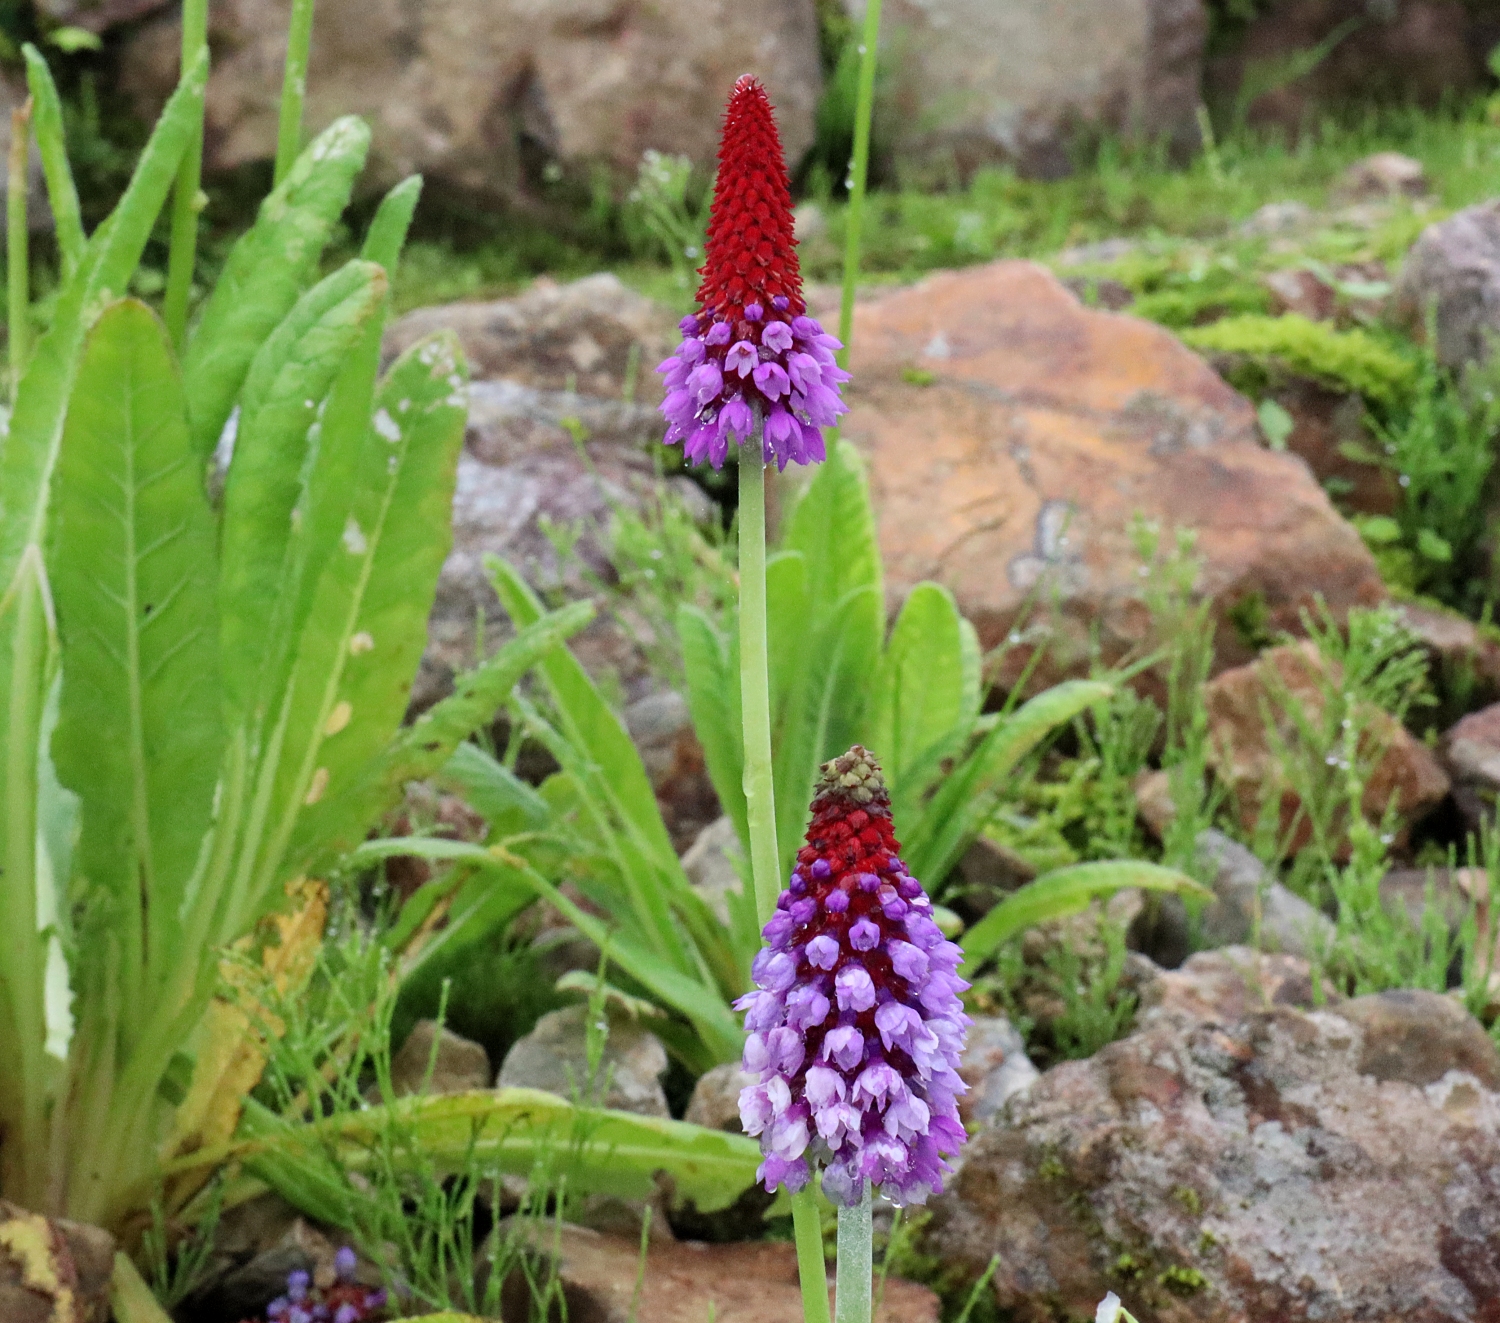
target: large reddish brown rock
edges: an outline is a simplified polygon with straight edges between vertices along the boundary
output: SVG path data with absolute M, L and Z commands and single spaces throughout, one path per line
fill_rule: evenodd
M 1327 723 L 1329 696 L 1337 691 L 1340 676 L 1309 641 L 1270 649 L 1254 662 L 1222 673 L 1205 685 L 1204 696 L 1208 719 L 1211 759 L 1216 776 L 1227 787 L 1243 828 L 1252 831 L 1267 799 L 1279 796 L 1279 836 L 1293 852 L 1309 843 L 1313 831 L 1283 766 L 1283 750 L 1303 750 L 1302 729 L 1321 730 Z M 1403 829 L 1441 801 L 1449 791 L 1449 779 L 1433 752 L 1388 713 L 1373 709 L 1359 716 L 1365 727 L 1359 754 L 1371 764 L 1361 805 L 1368 820 L 1378 823 L 1392 801 Z M 1266 726 L 1268 713 L 1276 726 L 1274 741 Z
M 536 1238 L 539 1250 L 558 1253 L 558 1278 L 568 1306 L 568 1317 L 596 1323 L 702 1323 L 711 1318 L 717 1323 L 801 1323 L 803 1315 L 794 1247 L 788 1241 L 729 1244 L 653 1241 L 641 1266 L 639 1238 L 618 1237 L 566 1225 L 555 1231 L 547 1227 Z M 883 1305 L 875 1314 L 876 1323 L 938 1323 L 938 1298 L 925 1288 L 890 1276 L 884 1284 Z M 528 1290 L 519 1271 L 507 1282 L 501 1305 L 506 1319 L 527 1317 Z
M 1087 309 L 1046 270 L 1028 262 L 1007 261 L 939 275 L 859 309 L 855 318 L 850 413 L 843 433 L 868 456 L 888 579 L 896 595 L 929 577 L 948 585 L 990 649 L 1007 638 L 1033 605 L 1029 632 L 1002 663 L 1001 683 L 1014 679 L 1041 636 L 1051 644 L 1036 685 L 1087 669 L 1090 631 L 1097 628 L 1105 659 L 1117 659 L 1146 641 L 1150 626 L 1131 523 L 1138 517 L 1195 531 L 1202 568 L 1198 588 L 1213 600 L 1220 622 L 1236 605 L 1253 609 L 1270 629 L 1297 629 L 1300 614 L 1319 594 L 1336 613 L 1385 596 L 1374 560 L 1298 457 L 1263 447 L 1254 410 L 1203 361 L 1162 328 L 1127 315 Z M 1218 633 L 1220 665 L 1237 665 L 1251 655 L 1232 627 Z

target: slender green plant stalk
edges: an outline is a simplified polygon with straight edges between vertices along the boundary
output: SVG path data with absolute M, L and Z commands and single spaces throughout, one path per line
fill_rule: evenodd
M 7 229 L 8 326 L 11 397 L 13 401 L 27 359 L 28 343 L 29 263 L 27 217 L 27 175 L 32 99 L 28 97 L 24 104 L 12 111 L 12 133 L 8 164 Z
M 301 149 L 302 124 L 314 12 L 314 0 L 293 0 L 281 101 L 273 182 L 279 184 L 291 168 Z
M 856 283 L 860 260 L 861 228 L 870 153 L 881 0 L 867 0 L 860 46 L 861 57 L 856 108 L 853 155 L 850 165 L 844 275 L 838 335 L 843 344 L 837 355 L 839 365 L 847 369 Z
M 821 1216 L 813 1186 L 809 1185 L 791 1198 L 796 1248 L 803 1305 L 804 1323 L 829 1323 L 830 1319 L 823 1246 Z
M 200 116 L 198 127 L 182 159 L 174 191 L 166 288 L 163 306 L 163 318 L 173 343 L 180 353 L 185 345 L 189 299 L 195 266 L 199 216 L 202 209 L 201 180 L 203 141 L 203 124 Z M 208 0 L 183 0 L 182 70 L 191 69 L 207 44 Z
M 834 1323 L 870 1323 L 872 1298 L 872 1198 L 870 1188 L 866 1182 L 860 1203 L 852 1208 L 841 1206 L 838 1213 L 836 1291 Z
M 779 891 L 777 839 L 770 726 L 765 567 L 765 467 L 762 457 L 761 425 L 758 419 L 753 435 L 739 450 L 739 513 L 740 637 L 741 694 L 744 748 L 743 787 L 747 802 L 753 885 L 758 919 L 762 926 L 771 917 Z

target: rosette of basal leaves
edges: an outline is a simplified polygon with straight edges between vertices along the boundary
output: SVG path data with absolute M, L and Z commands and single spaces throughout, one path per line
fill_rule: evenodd
M 52 322 L 25 368 L 0 457 L 0 1058 L 0 1193 L 29 1207 L 131 1230 L 156 1193 L 161 1168 L 179 1152 L 228 1139 L 239 1109 L 199 1114 L 181 1104 L 215 1095 L 199 1076 L 216 1054 L 207 1017 L 224 949 L 250 934 L 296 879 L 357 843 L 410 777 L 439 764 L 495 708 L 524 668 L 581 622 L 583 612 L 541 621 L 415 728 L 401 729 L 439 570 L 449 548 L 451 496 L 466 410 L 466 371 L 451 335 L 426 339 L 378 375 L 390 280 L 420 188 L 410 179 L 384 199 L 359 256 L 322 277 L 323 254 L 363 165 L 370 134 L 358 120 L 339 120 L 305 150 L 232 251 L 178 358 L 158 316 L 140 301 L 122 299 L 200 119 L 206 62 L 188 68 L 114 213 L 91 236 L 73 235 Z M 76 218 L 57 116 L 38 119 L 55 211 Z M 56 101 L 44 62 L 28 68 L 39 105 Z

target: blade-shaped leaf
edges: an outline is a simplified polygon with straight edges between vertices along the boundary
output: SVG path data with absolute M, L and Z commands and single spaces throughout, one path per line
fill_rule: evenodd
M 961 941 L 965 958 L 961 972 L 971 971 L 1008 940 L 1035 925 L 1083 911 L 1096 898 L 1129 888 L 1171 892 L 1211 899 L 1214 894 L 1181 872 L 1146 862 L 1127 860 L 1083 863 L 1059 869 L 1040 877 L 1011 893 L 963 935 Z
M 293 533 L 293 511 L 301 494 L 311 430 L 319 407 L 343 363 L 383 304 L 387 285 L 384 270 L 371 263 L 351 262 L 307 293 L 257 353 L 243 391 L 241 424 L 225 487 L 220 598 L 225 696 L 232 712 L 248 712 L 257 691 L 280 697 L 282 660 L 278 654 L 296 604 L 296 581 L 289 583 L 288 555 Z
M 607 779 L 623 816 L 659 860 L 677 859 L 648 776 L 624 723 L 610 710 L 572 653 L 561 646 L 538 665 L 568 728 L 565 732 L 574 745 L 582 750 Z M 485 562 L 502 604 L 520 629 L 535 622 L 544 613 L 540 601 L 515 568 L 493 556 Z
M 457 1171 L 474 1160 L 479 1166 L 527 1176 L 541 1163 L 567 1175 L 569 1188 L 633 1198 L 649 1198 L 657 1191 L 656 1173 L 669 1175 L 677 1200 L 691 1200 L 702 1212 L 725 1208 L 753 1183 L 762 1155 L 753 1139 L 668 1119 L 577 1107 L 561 1097 L 537 1090 L 509 1088 L 492 1091 L 406 1099 L 309 1125 L 295 1126 L 254 1104 L 246 1110 L 246 1147 L 255 1146 L 245 1164 L 303 1210 L 338 1225 L 349 1225 L 335 1177 L 316 1178 L 334 1161 L 346 1171 L 359 1173 L 382 1153 L 397 1158 L 403 1152 Z
M 942 881 L 994 812 L 1003 788 L 1003 781 L 1016 764 L 1053 731 L 1113 694 L 1113 686 L 1100 681 L 1066 681 L 1037 695 L 996 724 L 964 762 L 944 780 L 904 846 L 903 855 L 913 873 L 934 887 Z
M 290 311 L 316 275 L 319 259 L 345 206 L 368 151 L 370 130 L 359 118 L 347 117 L 336 121 L 305 149 L 286 177 L 262 202 L 255 225 L 237 241 L 190 337 L 183 365 L 194 441 L 200 456 L 206 457 L 215 447 L 256 351 Z
M 133 958 L 154 965 L 175 960 L 181 899 L 207 829 L 223 740 L 218 689 L 215 526 L 189 442 L 182 386 L 164 326 L 144 304 L 128 299 L 108 307 L 89 336 L 68 418 L 54 487 L 52 579 L 66 664 L 53 753 L 60 781 L 80 796 L 83 808 L 77 861 L 91 888 L 84 914 L 112 919 L 130 995 L 145 991 L 131 980 Z
M 46 62 L 35 46 L 27 42 L 23 47 L 29 90 L 34 103 L 33 122 L 54 222 L 54 231 L 62 263 L 62 276 L 66 284 L 82 263 L 87 242 L 82 223 L 79 201 L 67 155 L 60 98 Z

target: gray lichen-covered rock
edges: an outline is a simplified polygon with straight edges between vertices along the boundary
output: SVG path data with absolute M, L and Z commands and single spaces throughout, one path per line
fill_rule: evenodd
M 730 924 L 730 897 L 743 894 L 744 878 L 741 870 L 744 865 L 743 853 L 734 823 L 728 816 L 722 816 L 702 829 L 682 857 L 682 865 L 690 881 L 722 922 Z
M 1424 230 L 1406 257 L 1397 291 L 1397 308 L 1414 329 L 1423 330 L 1431 319 L 1434 329 L 1437 358 L 1450 370 L 1459 371 L 1488 357 L 1493 339 L 1500 334 L 1500 200 L 1492 200 L 1462 210 Z
M 578 1004 L 542 1015 L 531 1032 L 516 1042 L 505 1056 L 495 1086 L 535 1088 L 619 1110 L 660 1117 L 668 1116 L 667 1100 L 660 1081 L 667 1068 L 667 1052 L 658 1038 L 626 1015 L 609 1015 L 608 1037 L 597 1073 L 590 1076 L 586 1048 L 587 1005 Z
M 1137 1031 L 1088 1060 L 1058 1065 L 1011 1102 L 995 1127 L 974 1139 L 953 1188 L 936 1202 L 927 1247 L 976 1279 L 996 1254 L 995 1301 L 1023 1321 L 1087 1316 L 1111 1288 L 1140 1319 L 1174 1323 L 1277 1323 L 1283 1320 L 1366 1319 L 1475 1323 L 1493 1318 L 1500 1279 L 1500 1058 L 1485 1032 L 1446 996 L 1410 990 L 1306 1009 L 1312 991 L 1305 964 L 1243 952 L 1197 956 L 1151 997 Z
M 739 1097 L 743 1088 L 758 1083 L 759 1075 L 744 1070 L 734 1061 L 713 1067 L 697 1080 L 684 1116 L 686 1121 L 713 1129 L 743 1133 L 739 1110 Z
M 1005 162 L 1033 175 L 1055 176 L 1071 169 L 1071 151 L 1081 133 L 1111 133 L 1183 145 L 1197 142 L 1196 110 L 1208 22 L 1203 0 L 886 0 L 882 13 L 882 43 L 890 53 L 880 124 L 900 163 L 909 171 L 935 173 Z M 846 0 L 852 13 L 863 16 L 864 0 Z
M 512 299 L 425 309 L 398 320 L 387 334 L 385 351 L 392 356 L 436 329 L 453 329 L 475 371 L 464 450 L 460 457 L 453 511 L 454 546 L 442 569 L 429 625 L 429 643 L 413 690 L 412 705 L 420 711 L 448 693 L 455 673 L 472 666 L 507 640 L 513 632 L 484 568 L 489 554 L 512 561 L 538 590 L 572 599 L 592 596 L 612 575 L 608 529 L 615 509 L 666 496 L 684 501 L 697 519 L 709 517 L 707 496 L 686 477 L 661 481 L 651 453 L 664 432 L 650 392 L 660 381 L 651 370 L 672 335 L 671 317 L 606 274 L 563 285 L 541 284 Z M 630 703 L 658 690 L 638 641 L 647 630 L 603 612 L 572 644 L 591 675 L 610 674 L 612 691 Z M 577 533 L 570 554 L 562 554 L 548 529 Z
M 1040 1076 L 1027 1054 L 1024 1038 L 1005 1016 L 976 1016 L 968 1031 L 959 1072 L 970 1090 L 959 1102 L 960 1117 L 966 1125 L 986 1126 L 992 1123 L 1008 1099 L 1027 1088 Z

